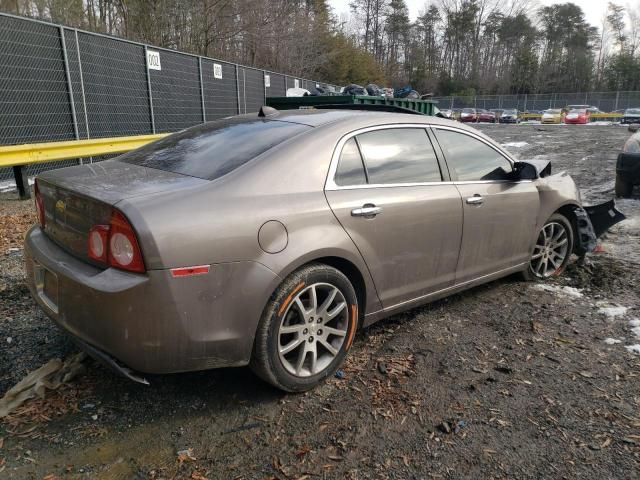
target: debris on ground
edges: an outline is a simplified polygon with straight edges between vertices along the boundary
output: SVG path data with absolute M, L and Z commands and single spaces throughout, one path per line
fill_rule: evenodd
M 8 391 L 0 401 L 0 418 L 6 417 L 28 400 L 37 397 L 44 398 L 46 390 L 56 390 L 62 385 L 70 381 L 84 370 L 83 362 L 87 355 L 82 352 L 76 354 L 64 361 L 57 359 L 53 359 L 38 369 L 30 373 L 22 380 Z

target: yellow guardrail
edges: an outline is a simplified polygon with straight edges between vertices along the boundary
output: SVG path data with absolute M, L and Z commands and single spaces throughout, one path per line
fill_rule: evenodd
M 103 138 L 17 145 L 0 146 L 0 167 L 12 167 L 19 194 L 22 199 L 31 197 L 27 179 L 23 177 L 22 167 L 29 165 L 41 163 L 125 153 L 167 136 L 169 134 L 151 134 L 147 135 L 129 136 L 110 138 Z
M 620 113 L 593 113 L 592 115 L 591 113 L 591 118 L 598 119 L 619 119 L 623 117 L 624 115 Z
M 100 156 L 112 154 L 124 153 L 137 148 L 164 137 L 169 134 L 146 135 L 67 141 L 5 146 L 0 146 L 0 167 L 24 166 L 39 163 Z

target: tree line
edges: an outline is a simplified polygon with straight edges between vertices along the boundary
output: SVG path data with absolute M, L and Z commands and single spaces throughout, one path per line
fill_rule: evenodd
M 348 14 L 335 14 L 326 0 L 0 0 L 0 11 L 32 17 L 164 47 L 342 85 L 352 83 L 399 87 L 409 84 L 419 91 L 444 95 L 455 94 L 544 93 L 601 90 L 640 90 L 640 11 L 609 3 L 600 25 L 589 25 L 579 5 L 570 2 L 541 7 L 535 0 L 427 0 L 417 18 L 411 20 L 405 0 L 350 0 Z

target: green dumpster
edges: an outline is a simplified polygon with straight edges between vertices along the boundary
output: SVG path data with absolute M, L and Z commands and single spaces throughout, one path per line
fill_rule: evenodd
M 266 102 L 267 106 L 282 110 L 301 109 L 319 107 L 324 107 L 334 105 L 338 108 L 342 105 L 380 105 L 397 107 L 409 110 L 425 115 L 435 115 L 438 111 L 434 101 L 424 100 L 367 96 L 341 95 L 333 95 L 329 96 L 278 97 L 267 97 Z

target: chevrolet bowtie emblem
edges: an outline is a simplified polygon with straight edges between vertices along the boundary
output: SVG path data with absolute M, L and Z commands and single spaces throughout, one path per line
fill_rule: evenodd
M 65 203 L 61 200 L 58 200 L 56 203 L 55 207 L 58 212 L 63 213 L 65 212 L 66 207 Z

